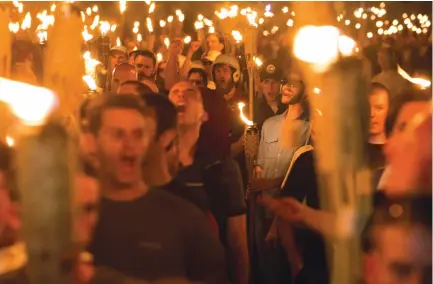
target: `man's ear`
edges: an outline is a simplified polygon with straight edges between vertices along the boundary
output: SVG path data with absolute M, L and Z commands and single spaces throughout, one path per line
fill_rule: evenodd
M 209 113 L 208 115 L 207 111 L 203 110 L 203 113 L 201 118 L 202 122 L 207 122 L 209 119 Z

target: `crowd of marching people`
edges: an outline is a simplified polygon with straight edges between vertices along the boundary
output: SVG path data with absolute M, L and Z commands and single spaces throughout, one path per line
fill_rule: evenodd
M 240 118 L 238 102 L 249 102 L 243 81 L 245 64 L 232 54 L 225 53 L 223 40 L 216 34 L 208 34 L 204 52 L 200 43 L 192 43 L 184 54 L 182 40 L 173 40 L 168 51 L 168 61 L 158 61 L 154 52 L 147 50 L 129 50 L 122 46 L 111 47 L 111 90 L 93 98 L 84 99 L 79 112 L 80 130 L 76 137 L 82 169 L 76 176 L 74 199 L 79 210 L 73 229 L 79 240 L 81 253 L 76 265 L 77 283 L 230 283 L 235 284 L 330 283 L 334 264 L 329 260 L 333 250 L 327 241 L 335 237 L 331 225 L 335 220 L 333 214 L 322 209 L 315 145 L 326 136 L 326 129 L 316 127 L 324 115 L 321 110 L 311 108 L 308 100 L 314 86 L 308 86 L 288 47 L 281 45 L 275 50 L 271 48 L 272 43 L 262 42 L 259 48 L 266 60 L 260 68 L 253 112 L 260 134 L 259 150 L 254 165 L 254 179 L 249 181 L 245 159 L 244 123 Z M 370 80 L 365 95 L 370 105 L 369 141 L 365 141 L 366 158 L 372 174 L 373 212 L 362 233 L 363 270 L 360 276 L 361 283 L 431 283 L 431 233 L 432 146 L 431 88 L 423 90 L 405 80 L 397 71 L 398 65 L 412 74 L 431 74 L 431 41 L 426 50 L 407 34 L 401 41 L 373 43 L 361 51 L 369 67 Z M 0 151 L 0 283 L 26 283 L 25 262 L 19 255 L 24 253 L 20 235 L 20 198 L 15 189 L 14 149 L 2 144 Z M 12 74 L 24 81 L 30 77 L 32 57 L 21 52 Z

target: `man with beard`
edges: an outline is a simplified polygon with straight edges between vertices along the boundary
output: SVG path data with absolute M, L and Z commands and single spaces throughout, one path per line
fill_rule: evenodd
M 248 283 L 248 273 L 249 269 L 246 230 L 246 211 L 243 190 L 243 185 L 238 165 L 231 159 L 213 159 L 204 153 L 199 152 L 196 148 L 200 132 L 202 122 L 207 120 L 207 114 L 204 109 L 202 97 L 200 91 L 189 82 L 179 82 L 170 90 L 169 99 L 176 105 L 178 112 L 179 140 L 179 154 L 180 170 L 176 176 L 175 180 L 183 185 L 183 191 L 189 191 L 189 196 L 196 196 L 203 192 L 207 205 L 217 222 L 221 241 L 226 249 L 227 257 L 227 266 L 230 282 L 237 284 Z
M 309 110 L 306 101 L 305 86 L 299 74 L 292 72 L 285 77 L 282 83 L 282 103 L 288 105 L 288 109 L 283 114 L 272 117 L 265 121 L 262 128 L 258 156 L 255 168 L 255 175 L 257 179 L 252 182 L 250 190 L 257 191 L 261 191 L 263 195 L 270 196 L 277 194 L 288 168 L 294 153 L 298 148 L 308 143 L 310 131 L 309 118 Z M 255 243 L 258 255 L 260 270 L 260 275 L 263 283 L 281 283 L 282 280 L 287 281 L 287 265 L 283 263 L 284 255 L 281 245 L 275 248 L 267 246 L 265 239 L 271 239 L 267 237 L 273 219 L 273 215 L 263 207 L 256 207 L 255 213 Z
M 155 67 L 157 62 L 156 59 L 155 55 L 150 51 L 146 50 L 138 50 L 135 55 L 134 61 L 134 65 L 136 69 L 138 80 L 141 81 L 144 79 L 148 79 L 149 80 L 154 81 L 155 73 Z
M 279 66 L 277 62 L 271 61 L 264 64 L 263 65 L 260 71 L 260 81 L 259 90 L 263 96 L 263 100 L 257 104 L 257 108 L 255 110 L 255 114 L 254 119 L 260 129 L 263 124 L 265 120 L 273 116 L 281 114 L 287 109 L 287 105 L 282 103 L 280 97 L 280 90 L 282 75 L 282 71 Z
M 244 150 L 244 139 L 243 135 L 245 127 L 244 123 L 240 119 L 239 110 L 237 104 L 241 101 L 245 101 L 246 99 L 241 93 L 239 84 L 241 79 L 240 65 L 236 58 L 236 57 L 226 54 L 221 54 L 216 59 L 212 67 L 212 74 L 216 87 L 216 95 L 224 98 L 230 111 L 229 115 L 230 121 L 230 131 L 229 135 L 230 145 L 230 155 L 235 158 L 243 171 L 244 182 L 246 180 Z
M 185 201 L 158 188 L 152 189 L 143 181 L 142 174 L 143 158 L 155 134 L 155 121 L 151 111 L 144 109 L 144 104 L 135 95 L 124 95 L 120 96 L 108 96 L 105 101 L 89 114 L 89 127 L 92 132 L 100 163 L 99 172 L 102 192 L 100 220 L 95 229 L 95 235 L 90 250 L 94 255 L 95 265 L 108 267 L 130 276 L 150 281 L 170 277 L 184 277 L 194 281 L 202 281 L 206 283 L 224 283 L 224 262 L 221 247 L 205 217 L 197 208 Z M 174 137 L 161 133 L 158 145 L 162 150 L 170 151 L 175 142 Z

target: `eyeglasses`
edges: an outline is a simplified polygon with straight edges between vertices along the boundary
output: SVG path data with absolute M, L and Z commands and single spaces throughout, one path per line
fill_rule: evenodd
M 299 88 L 301 85 L 301 81 L 297 81 L 289 80 L 291 81 L 286 80 L 282 80 L 281 83 L 282 86 L 285 86 L 295 88 Z

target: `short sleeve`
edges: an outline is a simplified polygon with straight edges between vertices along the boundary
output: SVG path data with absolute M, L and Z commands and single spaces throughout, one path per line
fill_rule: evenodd
M 205 170 L 204 177 L 205 188 L 209 198 L 212 212 L 217 219 L 231 217 L 244 214 L 246 213 L 246 205 L 244 195 L 244 187 L 240 170 L 238 164 L 233 159 L 229 158 L 218 162 L 210 166 Z

